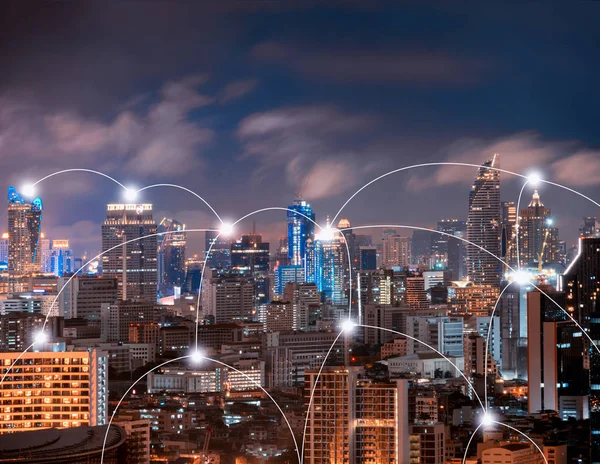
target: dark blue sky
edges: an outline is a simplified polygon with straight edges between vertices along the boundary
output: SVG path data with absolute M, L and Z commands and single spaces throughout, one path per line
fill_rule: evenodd
M 540 169 L 544 176 L 600 199 L 600 134 L 598 130 L 599 4 L 594 2 L 505 4 L 414 2 L 248 2 L 134 2 L 123 4 L 8 1 L 0 6 L 0 164 L 4 186 L 19 185 L 60 169 L 78 167 L 98 169 L 137 187 L 157 182 L 179 183 L 200 193 L 225 217 L 233 219 L 257 208 L 288 205 L 298 190 L 311 201 L 319 219 L 335 214 L 343 201 L 365 182 L 391 169 L 422 162 L 455 161 L 479 163 L 499 151 L 503 168 L 525 173 Z M 466 218 L 468 190 L 476 169 L 445 169 L 425 168 L 390 177 L 364 191 L 344 212 L 354 224 L 391 223 L 430 225 L 447 216 Z M 115 185 L 89 175 L 76 173 L 51 179 L 39 186 L 46 205 L 44 227 L 51 238 L 71 238 L 77 250 L 98 248 L 105 203 L 120 198 Z M 186 193 L 161 190 L 143 195 L 159 211 L 197 228 L 215 224 L 204 206 Z M 563 237 L 574 242 L 582 216 L 599 214 L 594 206 L 554 188 L 542 187 L 542 200 L 554 211 Z M 257 228 L 271 238 L 283 233 L 284 212 L 257 215 Z M 515 200 L 521 184 L 504 175 L 502 198 Z M 193 248 L 199 250 L 201 241 L 192 240 Z

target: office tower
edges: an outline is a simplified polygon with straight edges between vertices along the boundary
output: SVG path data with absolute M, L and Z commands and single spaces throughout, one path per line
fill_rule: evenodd
M 36 333 L 42 329 L 46 317 L 39 312 L 12 311 L 0 316 L 0 350 L 17 351 L 21 352 L 27 348 L 33 343 Z
M 128 463 L 129 451 L 126 445 L 126 433 L 121 427 L 113 424 L 107 434 L 107 426 L 82 426 L 63 429 L 41 429 L 0 436 L 0 464 L 46 464 L 53 463 L 86 464 L 103 462 L 105 464 L 121 464 Z
M 406 277 L 406 284 L 405 301 L 411 309 L 419 310 L 428 309 L 429 307 L 429 300 L 427 297 L 427 292 L 425 288 L 424 277 Z
M 240 239 L 231 244 L 231 272 L 245 276 L 249 278 L 253 278 L 255 286 L 255 301 L 257 305 L 266 303 L 269 299 L 269 242 L 262 242 L 262 235 L 254 234 L 243 235 Z
M 318 313 L 320 309 L 320 296 L 316 284 L 312 283 L 300 283 L 290 282 L 286 284 L 283 294 L 282 301 L 291 303 L 293 311 L 293 330 L 307 330 L 309 326 L 315 323 L 318 317 Z
M 9 250 L 9 235 L 6 231 L 5 233 L 3 233 L 0 239 L 0 263 L 8 264 Z
M 346 279 L 348 274 L 345 265 L 344 255 L 346 252 L 343 235 L 338 232 L 332 231 L 330 235 L 326 233 L 317 234 L 314 240 L 308 239 L 306 245 L 307 252 L 306 255 L 307 282 L 311 282 L 316 283 L 322 295 L 322 301 L 335 305 L 343 305 L 347 303 L 345 292 Z
M 522 208 L 519 214 L 518 225 L 519 247 L 514 249 L 519 252 L 519 262 L 522 267 L 536 267 L 540 270 L 542 270 L 543 265 L 556 264 L 560 263 L 560 251 L 558 245 L 558 229 L 554 227 L 550 209 L 544 207 L 544 206 L 536 189 L 533 194 L 532 199 L 527 208 Z
M 518 284 L 512 283 L 509 288 L 505 290 L 498 302 L 497 313 L 500 317 L 501 337 L 502 353 L 500 367 L 504 379 L 512 379 L 518 377 L 521 371 L 519 360 L 519 349 L 521 338 L 521 310 L 520 305 L 521 301 L 521 290 Z
M 581 237 L 578 257 L 573 261 L 563 276 L 560 289 L 566 293 L 567 302 L 566 308 L 584 329 L 597 333 L 598 325 L 595 315 L 600 312 L 597 296 L 600 291 L 600 237 Z M 599 393 L 600 389 L 597 382 L 600 376 L 599 357 L 595 347 L 589 346 L 587 338 L 584 342 L 586 348 L 585 352 L 589 360 L 589 380 L 594 382 L 589 388 L 590 437 L 590 462 L 594 464 L 599 463 L 600 449 L 600 402 Z
M 394 235 L 393 236 L 387 235 L 382 240 L 382 268 L 391 269 L 395 267 L 400 267 L 404 269 L 408 268 L 411 261 L 410 238 Z
M 431 240 L 432 232 L 424 230 L 413 230 L 411 241 L 411 245 L 412 263 L 421 266 L 428 266 L 429 264 L 431 253 Z
M 466 232 L 466 221 L 461 221 L 451 218 L 438 221 L 437 226 L 437 231 L 444 233 L 442 234 L 431 233 L 431 251 L 433 262 L 432 267 L 439 268 L 446 268 L 455 274 L 452 280 L 458 280 L 460 276 L 461 268 L 464 272 L 464 265 L 461 265 L 461 259 L 464 259 L 464 243 L 459 239 L 454 237 L 465 238 Z
M 315 389 L 312 407 L 308 412 L 304 460 L 308 464 L 313 464 L 326 462 L 340 464 L 363 464 L 374 462 L 403 464 L 408 462 L 409 441 L 408 410 L 408 380 L 399 380 L 389 383 L 374 383 L 364 378 L 364 371 L 360 368 L 326 367 L 321 374 L 319 381 L 315 386 L 318 370 L 305 371 L 305 395 L 307 399 L 311 391 Z
M 186 240 L 185 225 L 171 218 L 163 218 L 158 226 L 157 231 L 164 234 L 157 237 L 158 255 L 158 260 L 161 268 L 158 274 L 159 278 L 159 283 L 167 287 L 182 287 L 185 281 L 186 263 Z
M 202 291 L 202 309 L 205 317 L 211 318 L 213 323 L 219 323 L 237 320 L 252 320 L 254 313 L 254 282 L 250 279 L 243 277 L 225 277 L 205 279 Z
M 514 201 L 502 201 L 501 204 L 502 231 L 501 246 L 501 255 L 504 260 L 508 260 L 509 263 L 513 263 L 516 259 L 516 254 L 514 249 L 515 245 L 515 240 L 517 228 L 516 226 L 517 222 L 517 215 L 516 206 Z
M 103 304 L 101 311 L 101 336 L 103 340 L 107 342 L 124 343 L 130 341 L 130 328 L 133 326 L 148 326 L 157 322 L 158 315 L 155 303 L 142 301 L 122 300 L 114 304 Z
M 359 246 L 357 243 L 357 237 L 352 231 L 350 222 L 347 218 L 343 218 L 338 222 L 337 229 L 341 231 L 348 249 L 344 256 L 344 267 L 350 269 L 358 269 L 360 258 Z
M 137 299 L 155 303 L 157 299 L 157 226 L 152 216 L 152 204 L 107 204 L 107 216 L 102 227 L 102 249 L 104 254 L 102 258 L 103 275 L 109 277 L 117 277 L 118 281 L 119 298 L 123 300 L 130 300 Z
M 583 223 L 579 230 L 581 236 L 586 238 L 591 237 L 597 237 L 600 233 L 600 228 L 598 225 L 596 217 L 583 217 Z
M 359 269 L 362 271 L 373 271 L 377 269 L 377 248 L 373 246 L 361 246 L 359 250 Z
M 416 316 L 410 315 L 406 317 L 406 333 L 411 336 L 427 344 L 432 346 L 444 355 L 454 357 L 462 357 L 464 354 L 464 347 L 463 342 L 464 336 L 464 332 L 463 328 L 464 322 L 463 318 L 455 317 L 438 317 Z M 431 353 L 431 349 L 424 345 L 412 339 L 407 339 L 407 354 L 420 353 Z
M 486 250 L 481 249 L 474 246 L 467 246 L 467 273 L 469 280 L 478 285 L 499 286 L 502 268 L 500 263 L 494 256 L 499 257 L 501 252 L 500 176 L 499 171 L 490 168 L 497 168 L 499 164 L 499 158 L 497 154 L 490 160 L 485 162 L 479 169 L 469 195 L 469 208 L 467 224 L 467 240 Z
M 17 352 L 0 352 L 0 373 L 4 374 L 14 361 L 15 364 L 0 387 L 0 407 L 5 414 L 0 415 L 0 433 L 24 431 L 40 428 L 66 428 L 87 425 L 91 426 L 107 424 L 108 398 L 107 380 L 108 374 L 107 353 L 94 349 L 78 351 L 55 351 L 41 351 L 21 353 Z M 40 376 L 45 378 L 40 384 Z
M 40 267 L 39 271 L 45 273 L 50 272 L 50 257 L 51 243 L 49 239 L 45 237 L 45 234 L 41 231 L 39 243 L 40 263 Z
M 356 275 L 357 285 L 360 289 L 360 299 L 363 306 L 367 304 L 376 304 L 389 305 L 394 303 L 394 275 L 393 270 L 381 269 L 376 271 L 361 273 Z
M 261 318 L 264 325 L 264 330 L 268 332 L 279 331 L 290 331 L 294 329 L 294 310 L 293 303 L 289 301 L 274 301 L 265 305 L 264 313 L 263 313 Z
M 221 236 L 217 237 L 218 232 L 214 231 L 205 231 L 205 252 L 207 255 L 210 248 L 210 255 L 205 256 L 207 263 L 207 269 L 216 269 L 229 270 L 231 263 L 230 249 L 231 241 L 225 237 Z
M 125 432 L 127 437 L 126 441 L 127 451 L 127 460 L 126 464 L 145 464 L 150 462 L 150 444 L 151 440 L 150 429 L 150 420 L 146 418 L 141 418 L 142 413 L 138 411 L 126 412 L 119 411 L 119 413 L 114 419 L 113 424 L 120 426 Z
M 288 257 L 290 265 L 295 265 L 306 266 L 307 241 L 314 238 L 314 227 L 315 215 L 310 206 L 306 201 L 297 198 L 292 205 L 288 207 L 287 215 L 288 231 Z
M 8 268 L 11 278 L 40 271 L 40 247 L 42 212 L 42 200 L 38 197 L 30 201 L 16 191 L 14 187 L 8 187 L 8 231 L 9 237 Z
M 443 464 L 446 462 L 445 457 L 445 424 L 437 423 L 432 424 L 419 424 L 410 426 L 410 447 L 411 461 L 405 461 L 410 463 L 417 462 L 420 464 Z M 415 453 L 417 460 L 412 461 L 413 452 Z
M 44 272 L 48 272 L 60 277 L 71 274 L 75 272 L 73 252 L 70 248 L 69 244 L 69 240 L 52 240 L 51 246 L 48 250 L 44 261 L 45 265 L 43 266 Z
M 364 343 L 376 345 L 386 343 L 398 337 L 398 334 L 388 331 L 391 330 L 403 332 L 403 320 L 407 307 L 394 306 L 386 304 L 369 304 L 364 306 L 363 313 L 363 324 L 371 327 L 364 327 Z M 379 330 L 380 327 L 390 330 Z
M 274 271 L 274 296 L 281 296 L 283 293 L 285 288 L 288 283 L 298 283 L 305 282 L 305 270 L 302 266 L 294 265 L 278 265 Z
M 118 300 L 118 281 L 116 277 L 100 277 L 92 275 L 75 276 L 66 286 L 59 298 L 59 305 L 62 309 L 59 314 L 66 318 L 84 318 L 90 326 L 100 327 L 101 314 L 103 306 L 116 304 Z M 67 279 L 63 278 L 65 284 Z M 61 281 L 60 286 L 64 283 Z

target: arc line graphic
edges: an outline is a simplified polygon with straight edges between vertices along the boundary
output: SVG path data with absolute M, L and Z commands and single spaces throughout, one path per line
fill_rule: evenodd
M 360 226 L 352 227 L 352 229 L 384 228 L 388 227 L 393 228 L 406 228 L 416 230 L 422 230 L 447 236 L 453 237 L 483 251 L 496 259 L 503 264 L 509 269 L 514 272 L 516 272 L 516 270 L 503 260 L 483 247 L 460 237 L 443 232 L 416 226 L 402 225 L 369 225 L 367 226 Z M 572 322 L 577 326 L 588 339 L 599 353 L 600 355 L 600 348 L 589 335 L 571 315 L 570 313 L 563 308 L 545 292 L 531 281 L 529 281 L 529 284 L 552 302 L 556 306 L 567 315 Z
M 468 451 L 472 441 L 476 435 L 478 431 L 483 425 L 483 423 L 480 423 L 473 432 L 471 436 L 468 441 L 463 458 L 462 463 L 463 464 L 465 464 L 467 456 L 468 456 Z
M 494 305 L 492 312 L 490 316 L 490 320 L 488 324 L 488 330 L 486 335 L 485 352 L 485 356 L 484 361 L 485 365 L 484 386 L 484 394 L 486 409 L 486 413 L 489 408 L 488 400 L 487 387 L 487 369 L 488 349 L 491 331 L 492 330 L 493 318 L 499 302 L 502 297 L 504 293 L 515 281 L 513 280 L 508 283 L 501 291 Z
M 58 299 L 64 290 L 74 278 L 81 271 L 89 264 L 96 259 L 100 258 L 106 253 L 129 243 L 141 240 L 149 237 L 165 235 L 175 233 L 180 233 L 177 231 L 167 231 L 154 234 L 150 234 L 132 239 L 128 240 L 108 249 L 92 258 L 79 268 L 62 286 L 53 300 L 49 308 L 42 328 L 43 332 L 46 328 L 47 322 L 53 309 Z M 214 231 L 214 229 L 190 229 L 185 232 L 199 232 Z M 26 353 L 31 347 L 33 344 L 24 350 L 22 354 Z M 2 381 L 0 381 L 0 386 L 2 385 Z
M 524 437 L 529 441 L 535 446 L 542 456 L 545 462 L 545 464 L 549 464 L 547 459 L 542 449 L 527 435 L 523 432 L 507 424 L 496 421 L 492 421 L 492 423 L 502 426 L 506 427 L 518 433 Z
M 516 232 L 515 236 L 516 244 L 517 268 L 520 272 L 521 267 L 520 258 L 519 240 L 520 224 L 520 204 L 523 192 L 529 181 L 528 179 L 523 185 L 520 191 L 518 198 L 516 209 L 516 222 L 515 226 Z
M 60 174 L 72 172 L 83 172 L 92 173 L 109 179 L 118 185 L 125 190 L 127 190 L 127 187 L 118 181 L 114 178 L 102 172 L 90 169 L 80 168 L 72 168 L 58 171 L 45 176 L 33 183 L 32 186 L 33 187 L 47 179 L 55 176 Z
M 341 330 L 334 340 L 328 351 L 325 356 L 316 377 L 315 382 L 310 394 L 308 406 L 305 417 L 305 421 L 302 438 L 302 444 L 301 457 L 300 464 L 303 464 L 305 444 L 306 431 L 308 424 L 308 419 L 312 406 L 313 399 L 317 384 L 319 379 L 328 357 L 340 337 L 344 332 L 344 330 Z
M 35 345 L 35 342 L 32 342 L 23 352 L 22 351 L 9 367 L 3 375 L 1 380 L 0 381 L 0 385 L 3 383 L 6 377 L 21 357 L 30 349 Z
M 403 171 L 415 168 L 437 166 L 459 166 L 481 168 L 481 164 L 466 163 L 460 162 L 433 162 L 429 163 L 423 163 L 404 167 L 393 170 L 381 175 L 365 184 L 352 195 L 349 198 L 342 206 L 331 222 L 334 222 L 349 202 L 363 190 L 372 184 L 390 175 Z M 563 185 L 542 179 L 538 181 L 561 188 L 584 198 L 600 208 L 600 204 L 594 200 L 578 191 L 570 188 Z M 487 170 L 492 170 L 528 179 L 528 176 L 518 173 L 494 167 L 486 167 Z
M 220 361 L 204 356 L 203 355 L 203 360 L 210 361 L 228 368 L 238 373 L 243 376 L 267 395 L 269 399 L 273 402 L 282 415 L 285 422 L 289 430 L 296 449 L 296 453 L 299 459 L 298 445 L 290 423 L 279 405 L 264 387 L 249 376 L 236 368 Z M 192 357 L 194 355 L 186 355 L 180 357 L 168 360 L 153 368 L 141 376 L 132 384 L 121 398 L 114 409 L 108 424 L 103 443 L 100 464 L 102 464 L 108 435 L 111 426 L 118 409 L 125 398 L 134 387 L 139 382 L 150 373 L 170 363 Z
M 185 191 L 193 195 L 202 201 L 214 214 L 222 225 L 224 223 L 222 219 L 216 211 L 208 202 L 208 201 L 192 190 L 177 184 L 163 183 L 155 184 L 143 187 L 135 191 L 137 193 L 154 188 L 159 187 L 170 187 L 180 189 Z

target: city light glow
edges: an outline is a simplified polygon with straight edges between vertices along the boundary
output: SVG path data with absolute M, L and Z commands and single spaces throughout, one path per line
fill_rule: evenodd
M 205 359 L 205 355 L 204 354 L 201 350 L 196 349 L 191 353 L 190 357 L 192 361 L 192 362 L 196 364 L 201 362 Z
M 481 423 L 484 427 L 488 427 L 493 425 L 494 424 L 494 420 L 493 416 L 489 413 L 485 412 L 487 413 L 484 413 L 481 419 Z
M 529 273 L 525 271 L 521 270 L 520 270 L 516 272 L 515 272 L 512 277 L 514 281 L 515 281 L 520 285 L 525 285 L 529 283 L 531 279 L 531 277 Z
M 21 188 L 21 190 L 22 194 L 26 197 L 31 198 L 33 198 L 35 194 L 35 188 L 33 185 L 29 184 L 25 185 Z
M 48 338 L 47 334 L 45 332 L 41 331 L 34 335 L 34 342 L 35 344 L 39 344 L 47 342 Z
M 356 323 L 349 319 L 347 319 L 347 320 L 343 322 L 341 326 L 343 332 L 348 333 L 352 332 L 356 326 Z
M 533 173 L 528 176 L 528 183 L 532 185 L 533 187 L 537 187 L 539 185 L 542 180 L 539 174 L 537 173 Z
M 233 235 L 234 231 L 234 229 L 233 224 L 229 223 L 223 223 L 220 229 L 219 230 L 219 235 L 226 237 L 229 237 Z
M 329 226 L 325 226 L 317 235 L 316 233 L 316 238 L 321 241 L 331 241 L 334 237 L 334 235 L 335 231 Z
M 134 202 L 137 199 L 138 195 L 138 191 L 134 188 L 129 188 L 125 189 L 125 191 L 124 196 L 126 200 L 130 202 Z

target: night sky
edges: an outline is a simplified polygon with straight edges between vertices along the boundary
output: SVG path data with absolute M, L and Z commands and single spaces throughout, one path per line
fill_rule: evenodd
M 389 170 L 424 162 L 445 161 L 482 162 L 498 151 L 502 168 L 527 174 L 535 170 L 549 180 L 565 184 L 600 200 L 599 70 L 600 2 L 547 2 L 447 5 L 443 2 L 312 2 L 223 1 L 57 2 L 4 1 L 0 3 L 0 189 L 26 184 L 57 170 L 69 168 L 99 169 L 127 185 L 139 187 L 154 183 L 178 183 L 205 197 L 229 221 L 258 208 L 288 205 L 299 191 L 313 206 L 319 223 L 334 215 L 345 200 L 364 183 Z M 363 191 L 342 213 L 355 225 L 379 223 L 429 226 L 448 216 L 466 219 L 469 190 L 476 168 L 420 168 L 389 177 Z M 121 192 L 114 183 L 89 174 L 74 173 L 51 178 L 38 187 L 45 204 L 43 228 L 49 238 L 70 238 L 76 252 L 98 249 L 105 204 L 121 199 Z M 142 201 L 154 203 L 157 220 L 169 215 L 192 228 L 214 227 L 215 219 L 200 201 L 182 191 L 159 189 L 143 193 Z M 573 244 L 583 215 L 600 215 L 596 207 L 573 195 L 547 185 L 539 189 L 544 205 L 552 208 L 563 238 Z M 257 230 L 271 240 L 284 233 L 284 211 L 256 215 Z M 523 181 L 502 175 L 502 198 L 515 201 Z M 192 252 L 202 250 L 200 237 L 190 238 Z M 239 232 L 251 231 L 249 222 Z M 4 208 L 0 220 L 7 226 Z

